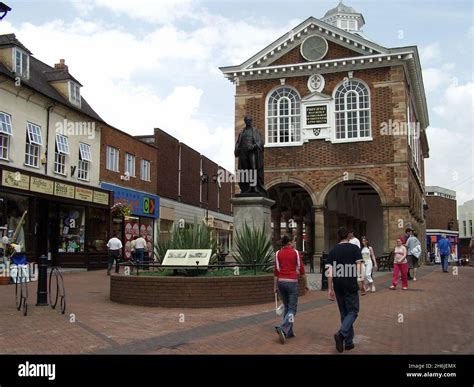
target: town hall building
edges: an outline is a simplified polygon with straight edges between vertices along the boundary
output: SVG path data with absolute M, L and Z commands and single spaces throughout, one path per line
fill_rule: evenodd
M 354 229 L 357 237 L 367 236 L 377 255 L 389 254 L 408 225 L 418 231 L 420 240 L 425 239 L 424 194 L 424 160 L 430 154 L 425 130 L 429 124 L 428 112 L 417 46 L 386 48 L 364 37 L 362 28 L 365 23 L 364 16 L 341 2 L 319 19 L 310 17 L 240 65 L 221 67 L 224 76 L 235 84 L 235 136 L 242 131 L 244 116 L 249 115 L 265 140 L 264 162 L 266 187 L 270 198 L 277 202 L 271 209 L 274 241 L 287 232 L 296 232 L 298 247 L 313 255 L 317 260 L 337 242 L 337 227 L 344 226 Z

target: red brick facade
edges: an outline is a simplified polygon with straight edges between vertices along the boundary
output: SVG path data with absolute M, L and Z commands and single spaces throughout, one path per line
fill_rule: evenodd
M 432 229 L 449 230 L 458 231 L 457 212 L 457 204 L 456 200 L 437 196 L 426 196 L 426 202 L 428 206 L 426 213 L 426 225 L 427 229 Z
M 114 128 L 108 126 L 104 126 L 101 133 L 101 153 L 100 180 L 126 188 L 138 190 L 154 194 L 156 194 L 157 182 L 157 150 L 153 145 L 149 145 L 126 133 Z M 119 150 L 119 173 L 106 169 L 106 154 L 108 145 Z M 125 167 L 125 154 L 128 153 L 135 156 L 135 177 L 131 176 L 129 181 L 122 180 L 120 177 L 124 175 Z M 150 181 L 145 181 L 140 178 L 141 159 L 150 161 Z
M 408 88 L 404 70 L 400 64 L 392 66 L 354 70 L 352 76 L 364 82 L 370 90 L 372 140 L 346 143 L 337 143 L 321 140 L 310 140 L 299 146 L 265 147 L 265 185 L 270 187 L 287 182 L 294 183 L 304 188 L 312 198 L 313 206 L 325 212 L 327 195 L 331 188 L 347 179 L 366 182 L 376 190 L 379 195 L 383 211 L 384 239 L 383 249 L 386 254 L 392 249 L 404 226 L 409 225 L 420 231 L 420 238 L 424 238 L 423 191 L 424 181 L 424 171 L 423 160 L 418 174 L 414 165 L 407 135 L 381 135 L 380 129 L 382 124 L 391 121 L 407 122 L 407 114 Z M 266 111 L 266 99 L 270 92 L 277 87 L 290 87 L 297 90 L 302 99 L 312 93 L 307 87 L 309 76 L 281 75 L 285 78 L 283 86 L 280 79 L 240 79 L 236 87 L 235 136 L 242 130 L 244 116 L 251 115 L 254 123 L 265 139 Z M 348 76 L 348 70 L 338 72 L 321 72 L 325 80 L 325 85 L 321 93 L 332 97 L 336 86 Z M 328 41 L 329 50 L 324 60 L 335 58 L 353 57 L 359 54 Z M 284 64 L 301 63 L 305 61 L 299 52 L 299 47 L 295 47 L 272 64 Z M 324 228 L 324 220 L 316 213 L 314 221 Z M 321 232 L 316 224 L 315 235 L 321 237 Z

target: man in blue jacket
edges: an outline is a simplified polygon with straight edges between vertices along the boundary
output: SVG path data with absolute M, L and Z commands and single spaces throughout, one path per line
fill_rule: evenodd
M 446 238 L 446 234 L 441 234 L 441 238 L 438 242 L 438 246 L 440 253 L 441 261 L 441 265 L 443 272 L 448 272 L 449 258 L 449 256 L 451 253 L 452 248 L 450 243 L 448 239 Z

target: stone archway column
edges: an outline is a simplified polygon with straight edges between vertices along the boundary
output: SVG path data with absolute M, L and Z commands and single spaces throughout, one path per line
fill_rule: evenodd
M 315 251 L 314 252 L 314 263 L 315 267 L 319 267 L 321 258 L 325 248 L 325 206 L 314 206 L 314 231 L 313 229 Z
M 391 250 L 390 244 L 389 233 L 389 208 L 391 207 L 382 205 L 383 215 L 383 244 L 384 254 L 389 254 Z
M 281 238 L 281 210 L 277 210 L 272 213 L 273 229 L 273 239 L 275 243 L 279 243 L 279 242 Z

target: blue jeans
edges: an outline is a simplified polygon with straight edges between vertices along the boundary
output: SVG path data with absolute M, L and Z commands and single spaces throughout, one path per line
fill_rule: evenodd
M 135 250 L 135 259 L 137 263 L 143 263 L 144 259 L 144 250 L 143 248 L 139 248 Z
M 447 255 L 441 255 L 441 262 L 442 270 L 444 271 L 448 271 L 449 262 L 448 258 L 450 257 Z
M 359 309 L 359 297 L 358 292 L 341 294 L 342 293 L 335 292 L 338 306 L 340 312 L 341 320 L 341 326 L 339 332 L 344 338 L 345 345 L 349 345 L 353 344 L 354 332 L 353 325 L 358 315 Z
M 278 288 L 280 296 L 285 308 L 283 316 L 283 320 L 279 327 L 282 329 L 286 337 L 290 337 L 294 335 L 293 328 L 294 321 L 294 317 L 297 311 L 298 291 L 298 282 L 278 281 Z

